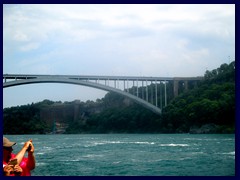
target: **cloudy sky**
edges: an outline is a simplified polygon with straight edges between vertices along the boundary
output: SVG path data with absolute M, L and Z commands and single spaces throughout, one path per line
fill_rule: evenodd
M 235 5 L 199 4 L 159 5 L 153 4 L 117 5 L 103 4 L 95 5 L 91 4 L 67 5 L 24 5 L 12 5 L 4 4 L 3 9 L 3 73 L 65 75 L 108 75 L 173 77 L 178 76 L 202 76 L 206 70 L 215 69 L 223 63 L 228 63 L 235 60 Z M 107 92 L 86 87 L 66 84 L 34 84 L 11 87 L 3 89 L 3 107 L 8 107 L 38 102 L 47 99 L 55 101 L 71 101 L 78 99 L 85 101 L 103 97 Z

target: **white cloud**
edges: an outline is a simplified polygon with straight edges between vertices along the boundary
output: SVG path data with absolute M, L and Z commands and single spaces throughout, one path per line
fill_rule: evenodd
M 24 33 L 17 31 L 16 32 L 13 36 L 13 39 L 17 41 L 24 41 L 22 42 L 26 41 L 30 41 L 29 40 L 28 36 Z
M 28 51 L 36 49 L 39 47 L 39 43 L 30 43 L 25 45 L 24 45 L 21 47 L 20 48 L 21 51 Z

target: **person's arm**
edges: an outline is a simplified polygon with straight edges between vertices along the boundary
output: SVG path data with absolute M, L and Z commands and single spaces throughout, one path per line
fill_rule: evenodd
M 30 148 L 28 152 L 28 161 L 27 165 L 30 170 L 33 170 L 35 167 L 36 162 L 35 161 L 34 151 L 34 147 L 32 143 L 32 139 L 31 141 Z
M 28 161 L 27 165 L 30 170 L 33 170 L 35 167 L 35 163 L 36 165 L 35 159 L 34 152 L 29 151 L 28 154 Z
M 32 144 L 31 140 L 26 142 L 25 143 L 22 149 L 17 153 L 15 157 L 18 161 L 17 165 L 18 163 L 18 166 L 21 162 L 25 154 L 25 153 L 27 150 L 30 144 L 31 145 Z

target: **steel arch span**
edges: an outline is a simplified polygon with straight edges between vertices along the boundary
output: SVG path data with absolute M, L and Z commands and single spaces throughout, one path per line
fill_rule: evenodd
M 9 87 L 23 85 L 27 84 L 46 83 L 61 83 L 78 85 L 91 87 L 93 88 L 100 89 L 106 91 L 114 92 L 123 96 L 127 97 L 131 99 L 135 102 L 152 111 L 157 114 L 161 114 L 161 109 L 157 107 L 142 99 L 124 91 L 108 86 L 97 83 L 92 83 L 94 82 L 80 80 L 64 78 L 52 77 L 43 77 L 39 78 L 34 78 L 18 80 L 6 82 L 3 83 L 3 88 L 7 88 Z

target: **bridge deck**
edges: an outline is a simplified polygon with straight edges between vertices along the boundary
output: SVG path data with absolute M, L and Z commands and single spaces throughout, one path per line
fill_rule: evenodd
M 155 77 L 137 76 L 104 76 L 86 75 L 43 75 L 25 74 L 3 74 L 3 79 L 16 79 L 14 80 L 21 79 L 25 79 L 44 78 L 62 78 L 82 80 L 116 80 L 140 81 L 170 81 L 179 80 L 177 81 L 184 80 L 200 80 L 204 78 L 202 76 L 194 77 Z

